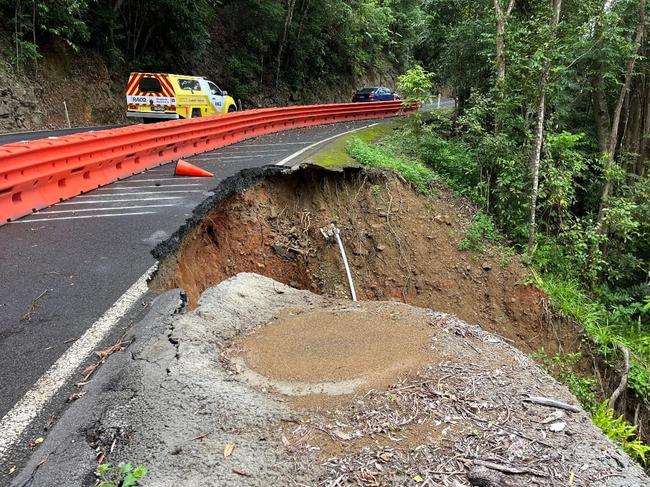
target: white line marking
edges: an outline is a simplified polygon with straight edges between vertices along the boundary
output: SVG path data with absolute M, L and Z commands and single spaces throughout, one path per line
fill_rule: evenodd
M 129 196 L 138 195 L 158 194 L 177 193 L 202 193 L 208 190 L 170 190 L 168 191 L 157 191 L 144 192 L 122 193 L 118 193 L 112 194 L 108 193 L 98 194 L 88 194 L 76 196 L 75 198 L 92 198 L 114 196 L 125 196 L 127 193 Z
M 77 340 L 70 347 L 29 390 L 0 421 L 0 462 L 21 437 L 25 430 L 62 386 L 75 374 L 86 359 L 125 315 L 130 308 L 139 301 L 148 290 L 147 279 L 154 270 L 155 266 L 149 269 Z
M 123 206 L 112 207 L 90 208 L 86 208 L 66 210 L 56 210 L 52 211 L 48 210 L 38 212 L 35 214 L 45 215 L 61 213 L 74 213 L 79 212 L 102 211 L 118 210 L 135 209 L 149 208 L 168 207 L 173 207 L 178 205 L 172 204 L 162 204 L 158 205 L 145 205 Z
M 29 217 L 11 222 L 9 223 L 21 223 L 44 222 L 62 220 L 80 219 L 99 218 L 110 217 L 133 216 L 149 214 L 154 214 L 157 212 L 134 212 L 130 213 L 122 213 L 91 215 L 72 216 L 66 217 L 43 218 L 27 219 Z
M 126 186 L 124 187 L 115 185 L 115 184 L 108 186 L 96 189 L 96 191 L 124 190 L 137 190 L 141 188 L 159 188 L 182 187 L 193 187 L 202 186 L 202 184 L 188 183 L 187 184 L 153 185 L 149 185 L 132 187 Z
M 243 159 L 250 159 L 261 158 L 269 156 L 277 156 L 287 152 L 283 151 L 276 154 L 267 154 L 269 153 L 254 155 L 228 156 L 221 156 L 216 154 L 212 157 L 198 156 L 191 160 L 196 161 L 202 161 L 207 162 L 217 160 Z
M 247 144 L 243 143 L 227 147 L 234 149 L 234 148 L 241 149 L 239 148 L 256 147 L 280 146 L 291 145 L 305 145 L 310 144 L 315 142 L 313 141 L 306 141 L 302 142 L 282 142 L 278 143 L 260 144 Z
M 288 151 L 288 147 L 287 149 L 281 149 L 259 150 L 247 151 L 223 152 L 219 150 L 205 153 L 193 157 L 201 157 L 207 155 L 222 155 L 225 157 L 232 156 L 253 155 L 265 155 L 273 153 L 283 153 Z
M 278 165 L 284 165 L 298 156 L 304 153 L 321 144 L 342 136 L 351 133 L 367 128 L 377 125 L 378 123 L 371 124 L 343 132 L 321 140 L 314 143 L 288 156 L 275 164 Z
M 116 182 L 114 184 L 121 183 L 119 184 L 126 183 L 140 183 L 154 181 L 179 181 L 179 177 L 157 178 L 139 179 L 135 179 L 135 175 L 134 177 Z M 190 180 L 195 180 L 206 179 L 203 177 L 185 177 L 184 175 L 183 179 Z
M 86 204 L 105 203 L 128 202 L 149 201 L 172 200 L 179 200 L 184 198 L 182 197 L 161 197 L 157 198 L 145 198 L 123 199 L 99 200 L 70 201 L 62 202 L 56 204 L 57 206 L 62 205 L 77 205 Z M 98 197 L 102 197 L 105 195 L 95 195 Z

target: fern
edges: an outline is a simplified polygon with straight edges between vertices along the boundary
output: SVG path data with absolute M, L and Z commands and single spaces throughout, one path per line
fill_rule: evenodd
M 646 455 L 650 450 L 650 446 L 644 444 L 636 437 L 636 426 L 629 423 L 622 415 L 616 418 L 614 410 L 608 406 L 608 402 L 604 401 L 598 407 L 592 416 L 593 421 L 614 443 L 618 445 L 630 456 L 644 465 L 646 465 Z

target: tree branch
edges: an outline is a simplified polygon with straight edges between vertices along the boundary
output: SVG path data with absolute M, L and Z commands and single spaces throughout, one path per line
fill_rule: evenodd
M 613 410 L 617 401 L 623 392 L 626 390 L 627 386 L 630 367 L 629 352 L 625 346 L 618 344 L 618 348 L 622 351 L 624 359 L 624 369 L 622 373 L 620 381 L 618 386 L 612 394 L 609 400 L 608 406 Z

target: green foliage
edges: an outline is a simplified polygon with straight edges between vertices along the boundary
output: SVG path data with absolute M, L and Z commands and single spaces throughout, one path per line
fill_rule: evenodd
M 606 400 L 598 406 L 592 416 L 592 420 L 611 440 L 622 448 L 629 455 L 636 460 L 645 465 L 646 463 L 646 455 L 650 450 L 650 446 L 643 444 L 636 436 L 636 426 L 631 424 L 622 416 L 617 417 L 615 411 L 609 407 Z
M 546 292 L 554 306 L 566 315 L 572 318 L 582 325 L 605 359 L 615 364 L 618 358 L 618 344 L 623 345 L 631 351 L 630 363 L 629 386 L 642 398 L 646 397 L 650 391 L 650 335 L 647 325 L 647 317 L 643 309 L 643 303 L 630 303 L 616 307 L 606 307 L 601 300 L 594 300 L 587 295 L 578 281 L 547 274 L 543 278 L 537 273 L 535 284 Z
M 557 353 L 551 357 L 543 348 L 532 354 L 532 358 L 538 362 L 555 378 L 566 385 L 579 401 L 585 410 L 591 414 L 595 412 L 599 405 L 596 395 L 596 381 L 594 377 L 580 374 L 575 370 L 582 359 L 581 352 L 569 353 Z
M 84 0 L 0 0 L 1 28 L 13 39 L 17 25 L 16 50 L 11 56 L 21 65 L 32 61 L 43 46 L 54 40 L 61 41 L 76 50 L 82 47 L 92 47 L 104 56 L 112 68 L 120 71 L 151 70 L 197 74 L 214 78 L 240 99 L 260 101 L 260 95 L 273 99 L 282 96 L 303 98 L 307 87 L 316 91 L 322 101 L 347 96 L 356 80 L 382 78 L 387 72 L 404 72 L 413 62 L 425 18 L 419 0 L 295 0 L 182 0 L 114 1 Z M 288 20 L 286 36 L 283 31 Z
M 473 216 L 472 222 L 468 226 L 465 235 L 458 245 L 459 250 L 468 250 L 476 252 L 483 252 L 485 243 L 494 243 L 499 240 L 499 236 L 492 220 L 489 216 L 481 212 Z
M 351 139 L 348 146 L 348 153 L 361 164 L 365 166 L 395 171 L 401 175 L 415 187 L 420 192 L 424 194 L 430 194 L 431 190 L 431 185 L 436 179 L 433 171 L 420 162 L 414 160 L 397 158 L 388 150 L 381 147 L 369 145 L 356 137 Z
M 417 65 L 409 70 L 398 78 L 397 87 L 404 101 L 409 104 L 423 104 L 431 95 L 433 73 L 429 73 L 421 66 Z
M 140 485 L 139 481 L 145 478 L 148 472 L 147 468 L 144 466 L 135 467 L 131 464 L 127 463 L 116 467 L 109 463 L 100 465 L 96 470 L 100 480 L 98 487 L 136 487 Z

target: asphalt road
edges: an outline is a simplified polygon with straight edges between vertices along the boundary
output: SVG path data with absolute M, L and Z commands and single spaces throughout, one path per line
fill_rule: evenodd
M 218 182 L 242 169 L 276 163 L 314 143 L 372 122 L 367 121 L 336 124 L 271 134 L 187 159 L 214 173 L 214 178 L 173 177 L 174 164 L 168 164 L 79 196 L 0 227 L 0 365 L 0 419 L 6 414 L 77 338 L 83 334 L 155 261 L 149 252 L 155 245 L 169 236 L 190 216 L 194 207 L 209 195 Z
M 18 142 L 28 141 L 46 138 L 63 136 L 82 132 L 97 131 L 121 127 L 125 125 L 116 125 L 112 126 L 79 127 L 65 129 L 48 130 L 24 132 L 20 132 L 0 133 L 0 145 Z

